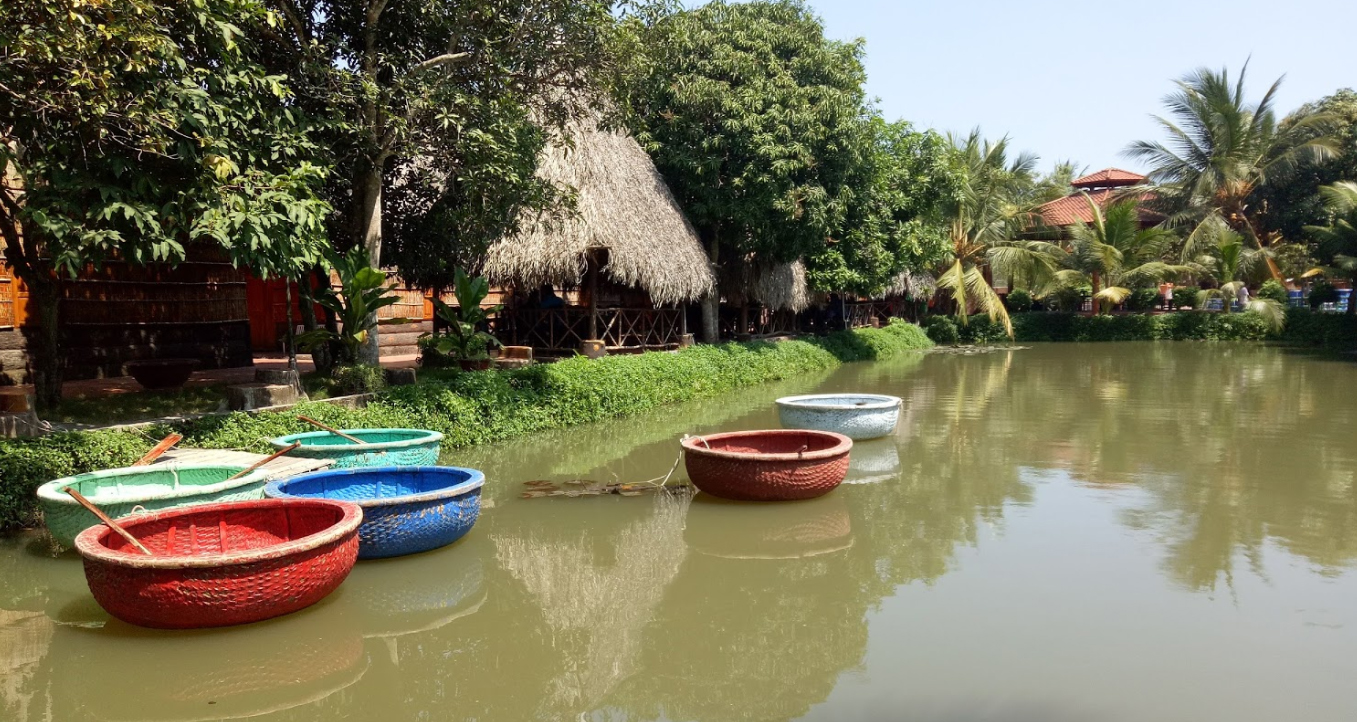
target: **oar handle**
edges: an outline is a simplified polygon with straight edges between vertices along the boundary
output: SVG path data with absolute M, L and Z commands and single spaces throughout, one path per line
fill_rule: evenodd
M 68 487 L 64 490 L 86 509 L 95 515 L 106 525 L 121 536 L 132 545 L 146 555 L 151 556 L 153 553 L 121 526 L 115 522 L 104 512 L 73 488 Z
M 182 435 L 175 433 L 171 433 L 157 444 L 155 447 L 142 457 L 132 464 L 132 466 L 141 466 L 149 464 L 172 448 L 183 439 Z
M 308 417 L 299 415 L 297 418 L 302 421 L 308 423 L 328 432 L 336 435 L 357 444 L 361 444 L 366 443 L 354 436 L 345 433 L 323 423 Z
M 290 445 L 258 461 L 246 468 L 228 478 L 228 481 L 236 479 L 245 475 L 298 448 L 302 442 L 295 442 Z

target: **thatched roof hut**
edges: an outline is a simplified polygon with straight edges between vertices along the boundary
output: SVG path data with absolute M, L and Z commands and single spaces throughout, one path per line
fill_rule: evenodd
M 922 301 L 931 298 L 936 290 L 936 281 L 929 273 L 905 271 L 896 276 L 890 284 L 880 293 L 875 298 L 879 300 L 894 298 L 902 298 L 915 301 Z
M 806 278 L 806 268 L 800 260 L 789 263 L 763 263 L 753 261 L 727 266 L 722 275 L 721 291 L 727 302 L 738 305 L 748 302 L 758 304 L 773 311 L 786 310 L 798 313 L 810 305 L 811 297 Z
M 714 281 L 702 244 L 644 149 L 628 134 L 600 129 L 594 119 L 572 124 L 569 130 L 570 142 L 551 142 L 543 153 L 537 175 L 576 190 L 576 211 L 564 219 L 535 216 L 523 218 L 520 234 L 499 240 L 489 247 L 483 271 L 492 283 L 535 287 L 543 284 L 580 285 L 586 276 L 591 257 L 606 258 L 599 270 L 603 277 L 618 284 L 646 291 L 657 306 L 697 300 L 709 294 Z

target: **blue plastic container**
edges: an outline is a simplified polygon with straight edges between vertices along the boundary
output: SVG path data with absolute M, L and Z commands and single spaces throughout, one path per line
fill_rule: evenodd
M 363 508 L 364 516 L 359 531 L 359 559 L 392 557 L 428 551 L 454 543 L 469 531 L 479 515 L 481 491 L 485 478 L 482 472 L 472 469 L 439 466 L 399 467 L 391 466 L 322 471 L 271 482 L 265 488 L 265 496 L 272 498 L 322 498 L 349 501 Z

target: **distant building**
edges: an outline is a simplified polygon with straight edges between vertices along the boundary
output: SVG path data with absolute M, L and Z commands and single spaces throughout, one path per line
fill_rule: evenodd
M 1105 208 L 1112 203 L 1135 194 L 1134 187 L 1147 184 L 1146 176 L 1115 168 L 1108 168 L 1072 181 L 1073 190 L 1070 195 L 1041 205 L 1036 209 L 1037 223 L 1048 227 L 1064 229 L 1079 223 L 1092 223 L 1093 214 L 1088 202 L 1089 198 L 1100 208 Z M 1142 205 L 1140 212 L 1142 226 L 1149 227 L 1163 221 L 1163 216 L 1150 208 L 1148 202 L 1156 197 L 1154 190 L 1147 188 L 1137 196 Z

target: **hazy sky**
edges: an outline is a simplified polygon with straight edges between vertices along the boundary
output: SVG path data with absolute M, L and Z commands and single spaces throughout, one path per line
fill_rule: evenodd
M 1161 112 L 1160 99 L 1172 89 L 1172 81 L 1199 66 L 1239 68 L 1252 55 L 1247 84 L 1255 100 L 1278 76 L 1286 74 L 1277 102 L 1282 114 L 1343 87 L 1357 87 L 1357 0 L 1142 0 L 1138 2 L 1019 0 L 952 0 L 948 2 L 907 2 L 884 0 L 809 0 L 833 39 L 866 38 L 868 89 L 888 118 L 903 118 L 940 131 L 964 132 L 979 124 L 987 136 L 1011 135 L 1015 148 L 1039 153 L 1043 171 L 1059 160 L 1071 159 L 1094 170 L 1109 166 L 1140 170 L 1120 153 L 1131 140 L 1158 137 L 1150 114 Z

